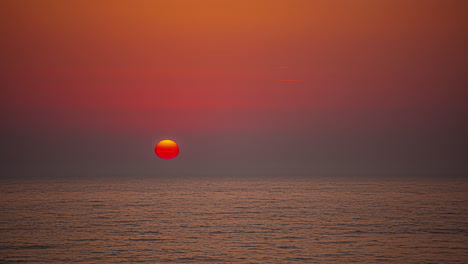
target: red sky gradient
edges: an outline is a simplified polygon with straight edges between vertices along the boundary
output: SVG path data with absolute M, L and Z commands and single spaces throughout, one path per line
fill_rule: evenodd
M 404 138 L 414 143 L 414 149 L 429 148 L 433 143 L 445 151 L 439 159 L 450 160 L 442 169 L 455 166 L 460 171 L 460 164 L 450 163 L 461 159 L 459 149 L 451 149 L 453 145 L 464 146 L 461 135 L 466 128 L 464 119 L 466 111 L 468 6 L 465 1 L 273 1 L 79 1 L 2 1 L 0 10 L 2 108 L 7 142 L 18 142 L 19 147 L 9 143 L 5 155 L 20 165 L 19 154 L 9 154 L 9 148 L 22 150 L 22 146 L 37 140 L 44 146 L 55 144 L 58 153 L 67 146 L 50 140 L 56 136 L 82 143 L 83 147 L 68 147 L 72 153 L 96 152 L 89 140 L 100 143 L 104 137 L 112 145 L 123 135 L 136 141 L 126 142 L 123 152 L 141 153 L 141 146 L 168 137 L 176 137 L 186 144 L 199 148 L 205 138 L 214 138 L 219 144 L 212 146 L 211 152 L 231 152 L 219 146 L 233 142 L 233 152 L 248 151 L 249 147 L 266 152 L 277 140 L 285 137 L 294 138 L 291 148 L 322 145 L 324 149 L 338 151 L 337 140 L 357 151 L 370 146 L 371 150 L 362 155 L 364 161 L 388 144 L 396 147 L 391 156 L 396 157 L 408 145 Z M 315 156 L 308 152 L 299 151 L 293 159 L 297 168 L 313 162 Z M 344 167 L 357 162 L 347 151 L 344 159 L 338 160 L 334 167 Z M 96 155 L 106 164 L 116 163 L 107 152 Z M 421 167 L 429 161 L 427 157 L 419 159 L 418 172 L 432 171 Z M 277 164 L 282 157 L 275 157 L 264 164 Z M 373 165 L 372 171 L 386 170 L 386 166 Z M 48 164 L 54 158 L 45 158 L 37 163 Z M 71 163 L 82 158 L 79 154 L 69 159 Z M 249 138 L 256 138 L 245 146 L 240 144 Z M 334 159 L 323 158 L 324 162 L 334 164 Z M 407 164 L 400 161 L 401 173 Z M 361 137 L 362 145 L 352 145 Z M 394 138 L 394 143 L 384 142 L 388 138 Z M 184 168 L 194 169 L 186 164 Z

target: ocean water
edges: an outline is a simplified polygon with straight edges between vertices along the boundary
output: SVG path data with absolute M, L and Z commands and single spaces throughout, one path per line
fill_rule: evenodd
M 468 184 L 464 182 L 434 182 L 419 180 L 282 179 L 153 179 L 121 180 L 66 180 L 2 181 L 0 187 L 0 263 L 166 263 L 353 263 L 468 263 Z

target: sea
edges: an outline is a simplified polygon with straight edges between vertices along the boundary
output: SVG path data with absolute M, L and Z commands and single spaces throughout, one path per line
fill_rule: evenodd
M 135 179 L 131 178 L 113 179 L 54 179 L 0 180 L 0 263 L 445 263 L 468 263 L 468 182 L 461 180 L 386 179 L 312 178 L 291 179 L 287 178 L 211 178 Z

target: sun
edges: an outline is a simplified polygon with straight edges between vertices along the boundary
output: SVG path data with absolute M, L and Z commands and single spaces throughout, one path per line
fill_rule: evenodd
M 168 139 L 160 141 L 156 144 L 155 148 L 155 152 L 158 157 L 162 159 L 172 159 L 176 157 L 179 153 L 179 148 L 178 144 L 175 141 Z

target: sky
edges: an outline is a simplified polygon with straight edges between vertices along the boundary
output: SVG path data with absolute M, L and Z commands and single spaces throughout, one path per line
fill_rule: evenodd
M 1 145 L 2 177 L 156 177 L 293 176 L 316 177 L 326 176 L 413 177 L 468 177 L 467 75 L 468 53 L 468 2 L 463 0 L 418 1 L 332 0 L 225 0 L 124 1 L 56 0 L 6 0 L 0 2 L 0 55 Z M 173 139 L 180 145 L 180 155 L 172 160 L 161 160 L 154 153 L 154 145 L 162 139 Z

